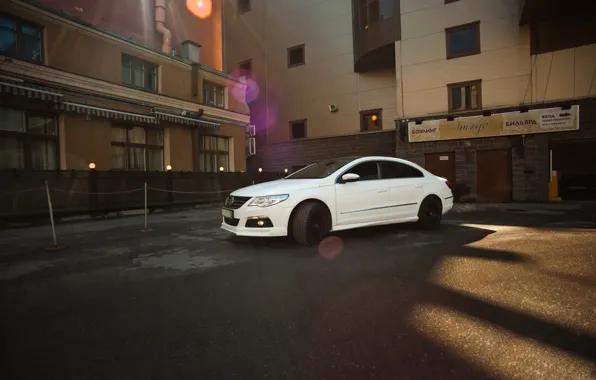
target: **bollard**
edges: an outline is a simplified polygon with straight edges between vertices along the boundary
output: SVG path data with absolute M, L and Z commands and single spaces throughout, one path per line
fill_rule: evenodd
M 54 220 L 53 214 L 53 210 L 48 182 L 46 181 L 45 180 L 45 185 L 49 210 L 51 225 L 53 240 L 53 245 L 54 246 L 45 248 L 46 251 L 55 250 L 66 248 L 67 247 L 62 246 L 58 246 Z

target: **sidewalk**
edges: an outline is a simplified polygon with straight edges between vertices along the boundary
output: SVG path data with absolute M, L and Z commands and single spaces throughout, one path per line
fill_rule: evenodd
M 529 203 L 520 202 L 502 203 L 455 203 L 452 212 L 459 213 L 489 211 L 493 211 L 497 210 L 505 212 L 519 212 L 537 214 L 545 214 L 562 213 L 570 211 L 582 211 L 590 213 L 596 213 L 596 202 L 590 201 L 561 201 L 559 202 Z

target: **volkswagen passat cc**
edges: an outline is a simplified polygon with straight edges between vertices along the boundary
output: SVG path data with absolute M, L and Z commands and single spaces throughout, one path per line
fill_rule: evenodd
M 315 244 L 329 232 L 372 226 L 398 223 L 417 222 L 422 228 L 431 229 L 438 227 L 444 214 L 453 207 L 453 196 L 450 183 L 444 178 L 438 177 L 416 164 L 402 159 L 386 157 L 347 157 L 322 161 L 306 167 L 282 179 L 245 187 L 231 193 L 224 203 L 222 210 L 223 221 L 221 228 L 239 236 L 266 237 L 291 236 L 299 243 L 305 245 Z

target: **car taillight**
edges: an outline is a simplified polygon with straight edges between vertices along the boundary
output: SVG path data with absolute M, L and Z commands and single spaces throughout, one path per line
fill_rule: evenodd
M 449 189 L 452 189 L 451 183 L 447 180 L 446 182 L 445 180 L 445 183 Z

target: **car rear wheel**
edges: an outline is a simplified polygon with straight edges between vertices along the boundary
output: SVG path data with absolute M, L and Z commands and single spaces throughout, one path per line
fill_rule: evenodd
M 307 202 L 298 206 L 298 208 L 293 216 L 292 223 L 292 235 L 295 241 L 302 245 L 313 245 L 318 243 L 324 236 L 328 234 L 331 228 L 331 224 L 329 212 L 324 205 L 316 202 Z
M 418 224 L 422 229 L 430 230 L 438 228 L 441 222 L 442 218 L 442 205 L 440 200 L 433 196 L 425 198 L 420 207 L 418 215 Z

